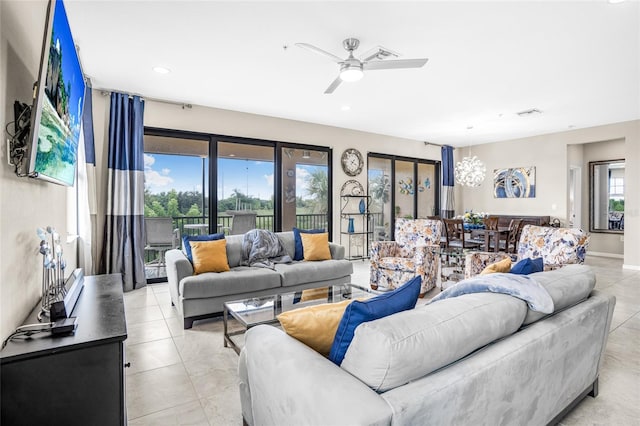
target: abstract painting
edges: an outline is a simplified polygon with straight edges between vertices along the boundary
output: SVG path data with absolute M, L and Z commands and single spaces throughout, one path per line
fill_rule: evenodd
M 494 198 L 535 198 L 535 166 L 526 167 L 499 169 L 494 169 Z

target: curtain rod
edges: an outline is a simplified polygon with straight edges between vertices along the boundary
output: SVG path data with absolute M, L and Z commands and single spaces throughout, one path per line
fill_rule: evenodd
M 440 147 L 447 146 L 449 145 L 439 144 L 427 141 L 424 141 L 424 145 L 427 146 L 431 145 Z M 453 150 L 457 149 L 454 147 L 452 147 Z
M 129 96 L 140 96 L 144 100 L 173 105 L 181 106 L 182 109 L 193 109 L 193 104 L 165 100 L 156 98 L 152 98 L 137 94 L 129 94 Z M 96 90 L 100 91 L 102 96 L 108 96 L 111 92 L 115 92 L 122 93 L 121 91 L 117 90 L 108 89 L 100 88 L 93 88 Z

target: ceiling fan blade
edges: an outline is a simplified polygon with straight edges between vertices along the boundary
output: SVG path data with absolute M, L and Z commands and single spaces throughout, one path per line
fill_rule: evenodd
M 317 47 L 310 44 L 304 43 L 295 43 L 296 46 L 300 47 L 321 55 L 326 57 L 337 63 L 339 63 L 343 62 L 343 59 L 337 56 Z
M 340 85 L 342 81 L 339 75 L 329 86 L 325 91 L 324 93 L 326 94 L 330 94 L 333 93 L 336 88 Z
M 395 60 L 373 61 L 364 63 L 363 66 L 364 70 L 374 70 L 391 69 L 414 68 L 419 68 L 425 65 L 429 58 L 421 58 L 419 59 L 407 59 Z
M 359 58 L 361 62 L 366 62 L 370 61 L 374 59 L 381 60 L 393 58 L 396 58 L 400 56 L 400 54 L 384 47 L 379 45 L 377 45 L 361 55 Z

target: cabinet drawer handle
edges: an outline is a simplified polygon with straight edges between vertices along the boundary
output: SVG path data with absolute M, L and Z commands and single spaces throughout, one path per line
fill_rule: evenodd
M 130 368 L 131 364 L 132 363 L 128 362 L 124 364 L 125 369 L 126 368 Z

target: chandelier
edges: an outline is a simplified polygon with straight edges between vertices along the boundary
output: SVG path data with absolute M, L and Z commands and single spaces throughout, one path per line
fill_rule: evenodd
M 475 187 L 480 186 L 483 181 L 484 181 L 486 169 L 485 165 L 475 156 L 471 157 L 463 157 L 462 161 L 456 163 L 455 170 L 455 178 L 457 183 L 464 186 Z

